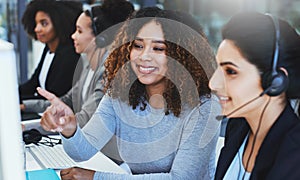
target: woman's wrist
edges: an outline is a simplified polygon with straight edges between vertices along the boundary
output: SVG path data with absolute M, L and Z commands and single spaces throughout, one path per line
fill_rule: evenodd
M 73 137 L 77 130 L 77 123 L 75 115 L 67 117 L 70 118 L 69 121 L 70 123 L 64 127 L 61 133 L 65 138 L 69 138 Z

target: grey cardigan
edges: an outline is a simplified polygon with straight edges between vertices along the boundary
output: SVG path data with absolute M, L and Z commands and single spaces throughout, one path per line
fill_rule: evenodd
M 82 100 L 82 93 L 83 87 L 87 77 L 90 67 L 86 59 L 83 59 L 84 65 L 80 78 L 77 82 L 68 92 L 68 93 L 61 97 L 60 98 L 64 103 L 71 107 L 75 114 L 78 123 L 80 127 L 83 127 L 89 120 L 95 111 L 99 103 L 103 96 L 103 83 L 102 81 L 103 77 L 103 73 L 105 69 L 103 65 L 105 60 L 107 56 L 107 53 L 105 53 L 93 75 L 87 90 L 86 98 Z M 38 99 L 40 100 L 24 100 L 23 103 L 26 107 L 25 112 L 35 112 L 40 113 L 45 111 L 47 107 L 51 105 L 48 100 Z

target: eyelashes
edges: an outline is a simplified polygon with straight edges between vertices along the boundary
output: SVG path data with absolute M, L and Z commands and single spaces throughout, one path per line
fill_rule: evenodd
M 143 46 L 136 43 L 134 43 L 133 46 L 135 49 L 142 49 L 143 47 Z
M 42 20 L 44 21 L 41 21 L 41 25 L 44 27 L 45 27 L 49 24 L 46 20 Z
M 167 49 L 160 47 L 154 47 L 153 50 L 156 51 L 165 51 Z
M 154 43 L 154 46 L 152 45 L 151 49 L 156 52 L 164 52 L 166 51 L 166 47 L 165 47 L 162 45 L 155 45 Z M 133 44 L 133 48 L 139 50 L 141 50 L 145 48 L 143 44 L 141 43 L 134 42 Z
M 231 68 L 226 68 L 225 70 L 226 74 L 231 75 L 236 75 L 237 73 L 238 72 Z

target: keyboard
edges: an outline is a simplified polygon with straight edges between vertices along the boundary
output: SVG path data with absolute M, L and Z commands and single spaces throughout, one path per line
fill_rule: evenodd
M 38 145 L 33 145 L 28 147 L 31 154 L 42 168 L 45 169 L 49 168 L 58 170 L 76 166 L 78 166 L 76 162 L 69 157 L 65 152 L 62 146 L 63 145 L 56 145 L 52 147 L 51 147 L 43 145 L 36 146 Z

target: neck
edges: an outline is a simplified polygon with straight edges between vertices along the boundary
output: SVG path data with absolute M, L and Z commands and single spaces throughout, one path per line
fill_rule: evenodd
M 54 53 L 56 50 L 59 44 L 59 40 L 60 39 L 56 38 L 50 42 L 47 43 L 47 45 L 51 53 Z
M 95 71 L 98 65 L 101 64 L 102 64 L 102 62 L 98 62 L 102 60 L 104 53 L 105 55 L 106 49 L 104 48 L 96 48 L 91 51 L 87 52 L 87 56 L 90 66 L 93 71 Z
M 249 136 L 248 143 L 245 149 L 243 156 L 243 164 L 246 170 L 246 171 L 250 172 L 252 171 L 255 164 L 255 160 L 261 146 L 271 127 L 276 121 L 284 109 L 286 105 L 286 101 L 283 101 L 284 98 L 276 97 L 267 97 L 267 100 L 262 103 L 261 108 L 256 109 L 256 116 L 252 114 L 254 113 L 253 112 L 249 113 L 250 115 L 246 118 L 250 126 L 251 130 Z M 260 115 L 258 117 L 257 114 L 258 114 Z
M 261 107 L 250 113 L 248 115 L 246 118 L 248 123 L 249 124 L 251 129 L 251 133 L 249 133 L 254 135 L 257 131 L 258 127 L 259 129 L 257 136 L 257 140 L 259 141 L 263 141 L 263 140 L 273 124 L 274 124 L 284 109 L 286 105 L 286 101 L 284 101 L 280 98 L 276 97 L 270 97 L 270 101 L 268 105 L 267 103 L 267 99 L 261 106 Z M 261 120 L 261 124 L 259 128 L 259 125 L 259 124 Z M 265 109 L 264 113 L 263 111 L 264 107 Z
M 148 98 L 148 100 L 151 106 L 158 109 L 163 108 L 165 104 L 165 101 L 163 97 L 163 93 L 165 89 L 165 82 L 163 79 L 163 81 L 154 85 L 146 85 L 146 91 Z

